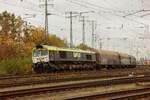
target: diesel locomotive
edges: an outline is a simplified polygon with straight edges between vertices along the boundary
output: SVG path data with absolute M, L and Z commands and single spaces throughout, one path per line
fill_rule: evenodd
M 99 50 L 88 51 L 88 50 L 73 49 L 67 48 L 60 48 L 52 46 L 44 45 L 37 45 L 34 49 L 33 47 L 32 56 L 33 66 L 33 70 L 37 73 L 41 73 L 48 72 L 66 70 L 98 70 L 102 68 L 112 69 L 113 68 L 132 68 L 136 66 L 136 60 L 134 56 L 129 55 L 111 51 Z

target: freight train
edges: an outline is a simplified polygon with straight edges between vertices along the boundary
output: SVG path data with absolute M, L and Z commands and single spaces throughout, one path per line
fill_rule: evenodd
M 116 52 L 111 51 L 99 50 L 95 50 L 91 51 L 76 49 L 64 48 L 60 48 L 52 46 L 44 45 L 38 45 L 34 48 L 33 48 L 32 52 L 33 70 L 37 73 L 41 73 L 57 71 L 68 70 L 98 70 L 104 68 L 108 69 L 121 68 L 131 68 L 136 67 L 136 61 L 135 57 L 130 55 Z

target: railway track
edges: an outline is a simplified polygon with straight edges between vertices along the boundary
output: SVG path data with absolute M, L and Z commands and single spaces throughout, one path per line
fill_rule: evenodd
M 22 96 L 26 96 L 44 93 L 46 92 L 51 93 L 55 92 L 64 91 L 72 90 L 90 87 L 106 86 L 111 85 L 123 84 L 141 82 L 150 82 L 150 77 L 148 76 L 140 76 L 138 77 L 128 77 L 120 78 L 104 79 L 105 80 L 97 79 L 81 80 L 69 82 L 59 82 L 49 86 L 42 86 L 34 87 L 34 86 L 26 88 L 17 89 L 13 89 L 9 90 L 9 89 L 4 91 L 0 91 L 0 99 L 10 98 L 15 97 Z M 150 89 L 149 87 L 148 89 Z
M 31 85 L 38 84 L 52 83 L 65 82 L 73 81 L 84 80 L 98 79 L 102 78 L 100 79 L 105 79 L 98 76 L 94 76 L 92 77 L 80 77 L 76 78 L 78 77 L 74 78 L 69 78 L 59 79 L 55 79 L 41 80 L 40 81 L 36 80 L 24 82 L 13 83 L 12 85 L 12 83 L 8 83 L 0 84 L 0 88 L 16 87 L 19 86 Z
M 88 76 L 97 75 L 101 75 L 103 77 L 120 76 L 118 75 L 123 76 L 128 75 L 132 72 L 135 72 L 137 74 L 148 74 L 150 71 L 150 67 L 148 66 L 144 66 L 138 65 L 138 67 L 137 68 L 125 69 L 114 69 L 108 70 L 92 71 L 76 71 L 78 72 L 74 71 L 70 72 L 71 71 L 67 72 L 62 72 L 50 73 L 38 74 L 32 73 L 28 74 L 24 74 L 10 75 L 0 75 L 0 80 L 5 80 L 12 79 L 10 80 L 14 79 L 17 80 L 23 78 L 34 78 L 39 77 L 37 78 L 44 77 L 54 78 L 56 79 L 61 77 L 59 76 L 64 76 L 75 75 L 73 76 L 78 75 L 87 75 L 88 73 Z M 110 70 L 112 74 L 107 74 L 110 73 Z
M 52 76 L 57 76 L 58 74 L 59 73 L 59 75 L 76 74 L 80 74 L 93 73 L 94 75 L 95 72 L 91 71 L 83 71 L 85 72 L 81 71 L 77 71 L 79 72 L 71 71 L 73 72 L 61 72 L 51 73 L 38 74 L 32 73 L 26 74 L 22 74 L 12 75 L 14 74 L 10 75 L 12 74 L 6 75 L 0 75 L 0 80 L 11 79 L 27 78 L 35 77 L 39 77 Z M 143 69 L 148 68 L 150 70 L 149 66 L 150 67 L 149 65 L 137 65 L 137 68 L 131 68 L 130 71 L 140 70 Z M 109 72 L 108 73 L 111 71 L 112 72 L 120 71 L 129 70 L 127 69 L 112 69 L 110 70 L 101 70 L 104 71 L 105 73 Z M 101 72 L 102 71 L 97 71 L 97 72 Z M 145 68 L 142 68 L 143 67 Z
M 86 72 L 74 72 L 70 73 L 72 72 L 66 73 L 58 73 L 42 74 L 37 74 L 27 75 L 27 74 L 20 76 L 0 77 L 1 82 L 0 83 L 0 88 L 12 87 L 28 85 L 36 84 L 40 84 L 56 82 L 71 81 L 81 80 L 94 79 L 99 79 L 115 77 L 122 77 L 126 76 L 125 77 L 129 75 L 132 71 L 131 72 L 123 73 L 122 76 L 120 72 L 120 74 L 110 74 L 109 75 L 110 71 L 103 71 L 103 74 L 102 71 L 88 71 Z M 143 73 L 138 74 L 140 75 L 148 75 L 149 73 L 150 72 L 147 72 Z M 113 70 L 110 72 L 114 73 L 118 70 Z
M 145 87 L 137 89 L 126 90 L 122 91 L 117 91 L 102 93 L 91 95 L 84 96 L 78 97 L 70 98 L 70 100 L 136 100 L 144 97 L 144 98 L 146 97 L 150 97 L 150 85 L 149 87 Z
M 13 87 L 13 88 L 17 87 L 30 86 L 46 84 L 55 84 L 59 83 L 64 82 L 68 83 L 69 82 L 85 81 L 94 80 L 101 79 L 92 83 L 85 83 L 79 84 L 81 83 L 75 84 L 70 84 L 68 85 L 44 87 L 32 88 L 18 90 L 10 91 L 0 92 L 0 99 L 3 98 L 20 96 L 36 94 L 46 92 L 46 91 L 51 93 L 56 91 L 71 90 L 89 87 L 113 85 L 114 84 L 121 84 L 139 82 L 148 82 L 150 81 L 149 74 L 150 70 L 146 70 L 146 69 L 142 67 L 137 67 L 139 68 L 134 68 L 129 70 L 127 69 L 117 69 L 107 70 L 95 71 L 91 71 L 79 72 L 81 71 L 75 72 L 61 72 L 57 73 L 41 74 L 28 74 L 16 75 L 12 75 L 0 76 L 0 81 L 1 79 L 0 85 L 0 89 L 10 88 Z M 129 74 L 131 74 L 131 72 L 135 72 L 136 75 L 134 76 L 128 77 Z M 105 78 L 107 78 L 107 80 L 102 80 Z M 37 78 L 43 78 L 38 80 Z M 108 74 L 110 73 L 110 70 L 112 74 Z M 141 76 L 139 77 L 134 77 L 136 76 Z M 19 81 L 19 80 L 23 80 L 24 81 Z M 115 79 L 112 77 L 116 77 Z M 27 79 L 26 81 L 23 79 Z M 143 77 L 145 78 L 142 78 Z

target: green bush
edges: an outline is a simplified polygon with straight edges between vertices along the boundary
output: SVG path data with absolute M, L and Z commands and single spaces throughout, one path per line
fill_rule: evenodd
M 0 61 L 0 74 L 17 74 L 24 73 L 28 73 L 32 71 L 32 65 L 31 58 L 22 58 L 24 59 L 18 58 L 20 59 L 9 59 Z

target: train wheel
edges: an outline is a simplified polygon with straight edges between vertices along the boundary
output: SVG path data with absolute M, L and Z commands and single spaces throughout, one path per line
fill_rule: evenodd
M 49 73 L 50 72 L 50 68 L 48 64 L 43 64 L 43 69 L 45 73 Z
M 44 73 L 44 69 L 43 64 L 38 64 L 38 68 L 37 68 L 39 72 L 40 73 Z
M 37 67 L 34 67 L 33 70 L 35 73 L 39 73 L 39 71 Z
M 33 68 L 34 70 L 34 72 L 39 73 L 43 73 L 43 69 L 40 67 L 37 66 Z

